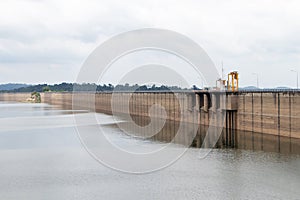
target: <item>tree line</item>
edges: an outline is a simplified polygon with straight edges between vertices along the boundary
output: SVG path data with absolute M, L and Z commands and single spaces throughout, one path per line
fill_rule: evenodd
M 172 91 L 181 90 L 186 90 L 189 88 L 183 88 L 176 86 L 167 86 L 163 85 L 159 86 L 154 85 L 154 84 L 150 86 L 144 85 L 139 85 L 137 84 L 131 85 L 127 83 L 123 85 L 119 84 L 115 86 L 111 84 L 107 84 L 99 85 L 92 83 L 85 83 L 81 84 L 73 83 L 68 83 L 62 82 L 64 83 L 50 85 L 48 84 L 44 84 L 32 85 L 15 89 L 11 90 L 4 90 L 0 92 L 62 92 L 83 91 L 92 91 L 101 92 L 122 91 L 153 91 L 174 90 Z M 200 89 L 194 85 L 191 89 L 195 90 Z

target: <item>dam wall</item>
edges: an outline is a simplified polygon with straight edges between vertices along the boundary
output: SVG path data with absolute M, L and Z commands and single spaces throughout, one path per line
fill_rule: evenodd
M 150 120 L 149 114 L 151 107 L 155 104 L 159 105 L 164 108 L 166 112 L 167 120 L 178 122 L 195 123 L 203 126 L 205 131 L 209 125 L 214 126 L 224 126 L 225 130 L 244 132 L 260 133 L 282 137 L 295 138 L 300 138 L 300 92 L 296 91 L 277 91 L 273 92 L 267 91 L 249 91 L 229 92 L 225 93 L 201 91 L 193 92 L 181 92 L 175 93 L 160 91 L 162 92 L 139 92 L 131 94 L 126 92 L 114 93 L 115 112 L 121 116 L 128 113 L 125 99 L 129 99 L 129 112 L 131 117 L 137 124 L 146 125 Z M 76 100 L 74 103 L 76 109 L 85 109 L 94 110 L 101 113 L 112 114 L 111 103 L 112 93 L 75 93 Z M 64 109 L 72 109 L 72 93 L 61 93 L 50 92 L 46 93 L 41 93 L 41 102 L 59 106 Z M 15 101 L 24 102 L 32 95 L 29 93 L 0 93 L 0 101 Z M 151 113 L 154 118 L 159 118 L 164 115 L 160 109 Z M 223 113 L 225 117 L 224 124 L 220 124 L 220 120 L 217 120 L 218 113 Z M 234 140 L 238 140 L 237 136 Z
M 0 101 L 15 102 L 27 102 L 27 99 L 31 98 L 31 93 L 0 93 Z
M 235 94 L 238 98 L 237 121 L 237 125 L 236 129 L 268 134 L 274 134 L 280 136 L 296 138 L 300 138 L 300 92 L 291 91 L 289 92 L 242 92 Z

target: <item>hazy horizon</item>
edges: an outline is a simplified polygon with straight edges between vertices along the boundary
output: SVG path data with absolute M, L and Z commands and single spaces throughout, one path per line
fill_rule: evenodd
M 59 82 L 57 83 L 50 83 L 52 84 L 46 83 L 31 83 L 33 84 L 27 83 L 0 83 L 0 86 L 10 85 L 26 85 L 26 87 L 29 86 L 43 85 L 45 84 L 49 86 L 58 85 L 64 83 L 70 84 L 74 84 L 76 82 L 70 83 L 72 82 Z M 259 89 L 273 89 L 284 88 L 288 88 L 293 89 L 293 87 L 284 86 L 283 84 L 283 86 L 271 87 L 259 87 Z M 244 88 L 258 88 L 254 85 L 246 85 L 248 86 L 244 86 L 240 87 L 241 89 Z M 179 86 L 175 85 L 168 85 L 158 84 L 157 87 L 163 86 L 170 87 L 176 87 L 176 86 L 180 88 Z M 84 83 L 87 84 L 94 84 L 103 86 L 104 84 L 107 85 L 111 84 L 112 83 L 95 84 L 97 83 Z M 139 86 L 145 86 L 150 87 L 153 85 L 147 84 L 137 84 Z M 195 85 L 196 86 L 201 89 L 203 88 L 199 86 L 201 85 Z M 135 84 L 129 84 L 129 86 L 134 86 Z M 113 87 L 117 86 L 118 85 L 112 84 Z M 193 85 L 191 85 L 191 89 L 193 86 Z M 119 84 L 122 85 L 126 85 L 124 84 Z M 0 89 L 1 91 L 1 87 Z M 182 87 L 181 89 L 183 89 Z

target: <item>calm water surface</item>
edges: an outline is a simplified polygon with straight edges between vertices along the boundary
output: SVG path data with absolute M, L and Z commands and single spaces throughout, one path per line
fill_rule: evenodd
M 49 199 L 79 199 L 83 200 L 90 199 L 300 199 L 300 155 L 294 155 L 247 150 L 229 149 L 215 149 L 206 158 L 201 160 L 197 158 L 198 154 L 198 149 L 189 149 L 176 163 L 165 169 L 153 173 L 141 175 L 134 175 L 118 172 L 103 166 L 90 157 L 81 145 L 77 136 L 71 111 L 55 109 L 47 104 L 25 104 L 0 102 L 0 199 L 28 199 L 32 200 Z M 105 126 L 105 131 L 115 142 L 136 148 L 162 145 L 159 143 L 132 139 L 121 134 L 119 129 L 114 126 Z M 113 121 L 109 115 L 96 114 L 99 121 L 108 124 Z M 76 111 L 77 115 L 84 115 L 84 111 Z

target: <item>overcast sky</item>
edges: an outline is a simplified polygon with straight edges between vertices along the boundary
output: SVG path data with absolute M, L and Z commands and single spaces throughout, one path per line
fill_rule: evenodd
M 261 87 L 296 86 L 296 73 L 289 70 L 293 69 L 300 71 L 300 0 L 251 0 L 247 1 L 239 0 L 220 1 L 212 0 L 186 0 L 182 1 L 160 0 L 143 1 L 139 0 L 122 1 L 118 0 L 84 1 L 40 0 L 0 0 L 0 83 L 16 82 L 21 83 L 47 83 L 74 82 L 82 64 L 89 54 L 102 42 L 111 37 L 122 32 L 147 27 L 169 29 L 183 34 L 195 41 L 206 51 L 221 72 L 221 62 L 223 61 L 226 74 L 229 70 L 238 70 L 241 78 L 241 85 L 256 85 L 256 77 L 253 73 L 259 73 L 259 83 Z

